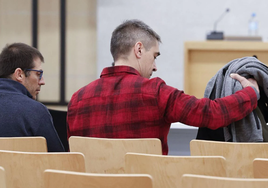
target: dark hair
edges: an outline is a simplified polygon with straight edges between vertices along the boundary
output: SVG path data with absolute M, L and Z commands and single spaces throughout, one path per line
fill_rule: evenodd
M 115 29 L 112 34 L 110 46 L 110 50 L 114 60 L 115 62 L 119 57 L 124 58 L 128 55 L 131 49 L 135 44 L 136 42 L 141 41 L 143 44 L 146 50 L 148 50 L 154 45 L 156 41 L 161 42 L 160 36 L 147 25 L 143 22 L 139 20 L 128 20 L 124 22 Z
M 34 60 L 39 57 L 41 61 L 44 62 L 44 59 L 41 53 L 35 48 L 23 43 L 14 43 L 10 45 L 7 44 L 3 49 L 0 55 L 0 78 L 8 78 L 17 68 L 21 68 L 24 72 L 27 77 L 27 73 L 26 69 L 32 69 L 34 66 Z

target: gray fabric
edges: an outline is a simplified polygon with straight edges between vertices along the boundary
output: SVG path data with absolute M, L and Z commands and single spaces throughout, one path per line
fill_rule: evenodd
M 245 58 L 236 59 L 230 62 L 217 72 L 217 73 L 208 83 L 205 92 L 204 97 L 208 98 L 213 99 L 219 98 L 231 95 L 237 91 L 242 89 L 242 85 L 236 80 L 231 78 L 230 75 L 232 73 L 237 73 L 247 78 L 252 77 L 256 80 L 260 88 L 262 88 L 265 95 L 268 96 L 268 67 L 264 64 L 254 57 L 243 57 Z M 225 141 L 242 142 L 262 142 L 263 140 L 261 123 L 255 111 L 254 111 L 241 120 L 233 123 L 227 127 L 223 127 Z

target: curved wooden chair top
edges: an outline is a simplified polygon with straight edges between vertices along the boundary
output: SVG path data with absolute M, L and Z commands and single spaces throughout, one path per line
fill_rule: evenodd
M 268 178 L 268 158 L 255 158 L 253 161 L 253 170 L 254 178 Z
M 0 150 L 18 151 L 27 152 L 47 152 L 47 143 L 45 138 L 40 136 L 36 136 L 38 137 L 0 137 Z
M 161 140 L 154 138 L 130 139 L 119 139 L 99 138 L 73 136 L 72 135 L 69 139 L 70 152 L 80 152 L 85 155 L 86 163 L 86 172 L 95 173 L 124 173 L 124 162 L 125 154 L 128 152 L 156 154 L 162 155 L 162 151 Z
M 49 152 L 26 152 L 8 151 L 0 150 L 0 165 L 5 169 L 6 177 L 6 184 L 8 188 L 20 187 L 21 188 L 27 188 L 31 187 L 38 188 L 44 188 L 43 175 L 44 170 L 48 169 L 67 170 L 81 172 L 85 172 L 85 161 L 83 153 L 75 153 L 63 152 L 57 153 Z
M 226 177 L 225 161 L 224 157 L 220 156 L 173 156 L 159 155 L 145 154 L 131 153 L 127 153 L 125 157 L 125 165 L 126 173 L 137 173 L 148 174 L 152 176 L 153 180 L 154 188 L 181 188 L 181 176 L 186 173 L 200 174 L 207 175 L 219 176 Z
M 0 188 L 6 188 L 7 187 L 6 184 L 6 178 L 5 171 L 3 167 L 0 167 Z
M 182 184 L 183 188 L 206 188 L 210 187 L 217 188 L 262 188 L 267 187 L 268 183 L 268 179 L 263 179 L 245 178 L 241 178 L 221 177 L 217 177 L 200 175 L 186 174 L 185 173 L 182 177 Z
M 84 173 L 65 171 L 53 170 L 45 170 L 44 174 L 45 188 L 99 188 L 103 187 L 130 188 L 153 188 L 151 176 L 143 174 L 106 174 L 88 173 Z
M 252 143 L 230 142 L 209 141 L 199 140 L 192 140 L 190 143 L 190 151 L 192 156 L 213 156 L 213 155 L 225 157 L 227 166 L 227 177 L 248 178 L 253 178 L 253 167 L 252 163 L 255 158 L 268 158 L 268 143 L 263 142 L 259 143 Z

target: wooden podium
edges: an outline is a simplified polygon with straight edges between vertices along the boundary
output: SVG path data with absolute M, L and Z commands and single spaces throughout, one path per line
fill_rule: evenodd
M 208 82 L 223 66 L 232 60 L 243 57 L 256 55 L 260 61 L 268 65 L 268 43 L 260 42 L 236 41 L 202 41 L 198 42 L 185 42 L 184 47 L 184 90 L 186 94 L 194 95 L 198 98 L 202 98 L 204 94 L 205 89 Z

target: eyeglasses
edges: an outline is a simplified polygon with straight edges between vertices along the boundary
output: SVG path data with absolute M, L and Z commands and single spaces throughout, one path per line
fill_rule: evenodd
M 43 70 L 39 70 L 31 69 L 26 69 L 26 71 L 35 71 L 40 73 L 39 78 L 39 80 L 41 80 L 43 75 Z

